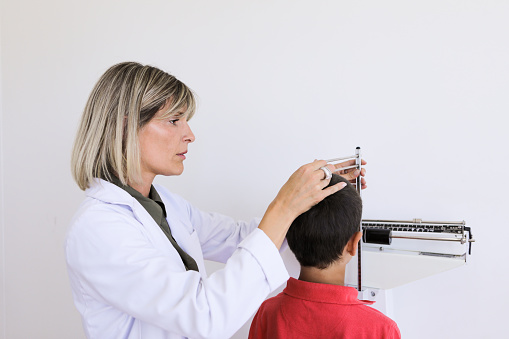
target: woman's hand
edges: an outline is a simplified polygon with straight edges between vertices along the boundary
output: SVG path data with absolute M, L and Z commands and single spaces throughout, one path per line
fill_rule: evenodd
M 275 199 L 294 219 L 301 214 L 305 212 L 329 195 L 333 194 L 347 185 L 343 183 L 339 183 L 333 186 L 326 188 L 330 182 L 330 179 L 325 179 L 325 172 L 320 168 L 326 166 L 333 172 L 335 169 L 334 165 L 327 165 L 326 161 L 322 160 L 315 160 L 314 162 L 305 165 L 301 167 L 295 172 L 291 176 L 287 182 L 283 185 Z
M 279 249 L 284 239 L 288 229 L 295 218 L 308 210 L 326 197 L 338 191 L 347 185 L 342 182 L 332 186 L 327 187 L 331 179 L 325 179 L 325 172 L 319 168 L 326 166 L 332 171 L 338 169 L 333 165 L 327 165 L 326 160 L 315 160 L 314 162 L 304 165 L 297 170 L 282 187 L 274 200 L 269 206 L 259 226 L 269 237 Z

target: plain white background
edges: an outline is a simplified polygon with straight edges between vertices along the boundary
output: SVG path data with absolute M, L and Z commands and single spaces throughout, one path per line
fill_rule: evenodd
M 360 145 L 368 162 L 368 188 L 364 193 L 364 218 L 371 218 L 467 221 L 476 239 L 469 265 L 393 289 L 395 318 L 404 338 L 505 338 L 509 294 L 503 290 L 509 282 L 507 246 L 509 235 L 507 217 L 508 166 L 509 56 L 509 2 L 504 0 L 324 1 L 271 0 L 249 1 L 140 1 L 0 0 L 0 85 L 1 113 L 0 183 L 1 243 L 0 338 L 84 338 L 79 316 L 73 305 L 63 257 L 63 240 L 68 222 L 84 196 L 71 179 L 69 167 L 71 145 L 86 98 L 100 75 L 113 63 L 131 60 L 151 64 L 170 72 L 194 89 L 199 98 L 199 110 L 191 122 L 197 141 L 190 146 L 184 175 L 174 178 L 159 178 L 160 182 L 205 210 L 217 211 L 242 219 L 260 216 L 294 169 L 315 159 L 350 155 Z M 293 276 L 298 274 L 296 261 L 288 251 L 283 255 Z M 234 338 L 246 338 L 248 325 L 239 331 Z M 221 266 L 210 262 L 211 271 Z

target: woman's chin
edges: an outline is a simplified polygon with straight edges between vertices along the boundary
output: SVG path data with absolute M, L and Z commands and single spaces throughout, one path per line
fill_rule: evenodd
M 166 176 L 178 176 L 182 174 L 184 170 L 184 167 L 182 166 L 179 168 L 173 168 L 170 170 L 166 171 L 162 173 L 161 174 L 161 175 Z

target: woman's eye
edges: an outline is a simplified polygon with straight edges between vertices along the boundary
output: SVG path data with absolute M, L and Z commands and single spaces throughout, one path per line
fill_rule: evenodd
M 169 121 L 171 124 L 176 125 L 176 123 L 181 119 L 173 119 Z

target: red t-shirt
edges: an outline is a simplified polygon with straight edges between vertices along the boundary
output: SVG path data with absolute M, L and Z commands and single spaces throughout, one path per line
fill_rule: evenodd
M 357 299 L 358 292 L 355 288 L 335 285 L 306 282 L 290 278 L 284 291 L 276 296 L 265 301 L 259 309 L 252 322 L 249 334 L 249 339 L 278 339 L 313 338 L 376 339 L 383 338 L 388 339 L 401 338 L 400 332 L 395 322 L 377 310 L 365 305 L 373 303 L 369 301 L 361 301 Z

